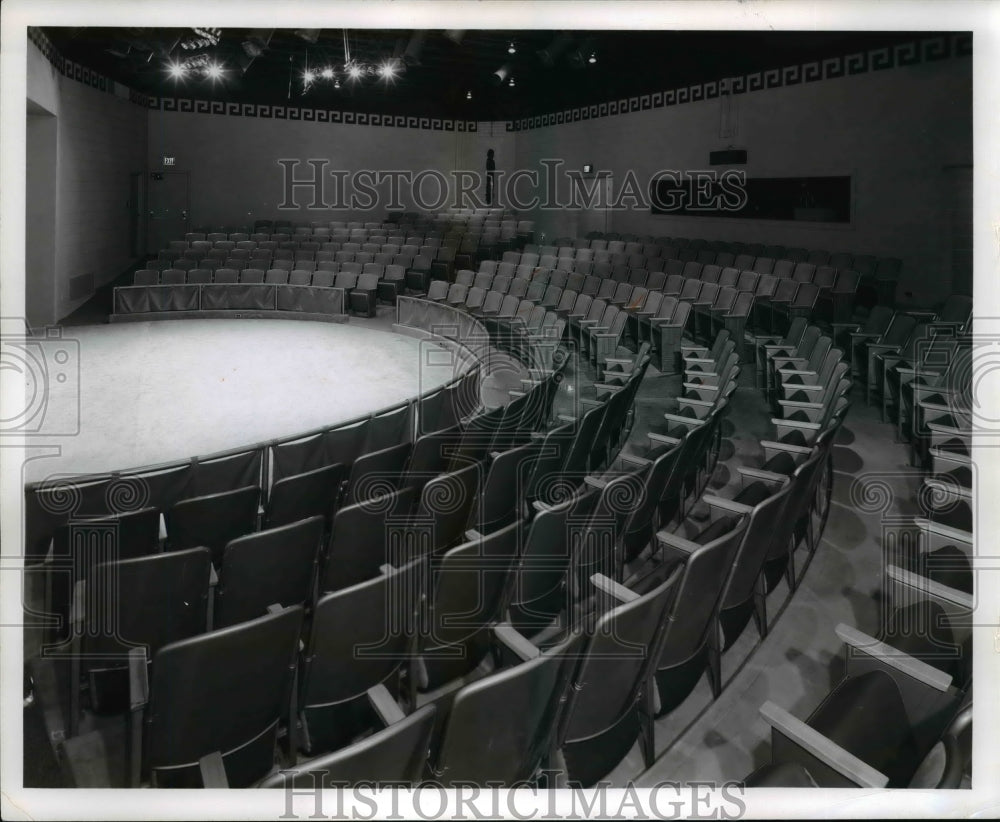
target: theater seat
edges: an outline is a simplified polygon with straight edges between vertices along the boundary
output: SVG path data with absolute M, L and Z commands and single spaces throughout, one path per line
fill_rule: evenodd
M 221 564 L 224 548 L 231 540 L 256 530 L 260 489 L 255 485 L 184 500 L 166 511 L 167 549 L 172 550 L 203 546 L 211 549 L 213 565 L 218 568 Z
M 432 704 L 426 705 L 405 716 L 386 691 L 384 699 L 372 700 L 373 706 L 386 727 L 344 748 L 301 762 L 293 768 L 283 769 L 266 778 L 258 787 L 307 790 L 320 787 L 330 789 L 352 786 L 361 782 L 389 787 L 418 784 L 424 775 L 428 749 L 437 713 L 437 707 Z
M 216 752 L 220 755 L 229 786 L 249 788 L 273 768 L 279 720 L 283 714 L 292 679 L 303 614 L 302 607 L 296 606 L 244 623 L 180 641 L 163 648 L 154 659 L 146 743 L 153 787 L 200 787 L 204 785 L 199 760 Z
M 215 591 L 212 627 L 217 629 L 266 615 L 270 605 L 290 606 L 305 603 L 311 596 L 324 524 L 322 517 L 316 516 L 289 524 L 237 538 L 226 545 Z

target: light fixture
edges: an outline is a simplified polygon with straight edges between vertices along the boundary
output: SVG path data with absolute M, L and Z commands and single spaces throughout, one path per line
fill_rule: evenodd
M 393 61 L 389 61 L 387 60 L 379 65 L 377 72 L 379 76 L 388 81 L 395 77 L 397 69 Z
M 472 98 L 472 93 L 470 89 L 468 92 L 467 90 L 466 98 L 467 100 L 471 100 Z
M 569 46 L 572 42 L 572 36 L 565 32 L 559 32 L 547 47 L 537 52 L 537 56 L 546 67 L 552 67 L 555 63 L 557 59 Z
M 221 29 L 215 28 L 191 28 L 192 34 L 183 36 L 180 41 L 180 47 L 185 50 L 193 50 L 205 48 L 217 45 L 221 37 Z
M 426 36 L 426 32 L 421 30 L 415 30 L 411 36 L 402 56 L 403 63 L 408 66 L 420 66 L 420 60 Z
M 516 53 L 517 49 L 514 41 L 513 40 L 509 42 L 507 52 L 512 55 Z
M 348 75 L 352 80 L 356 81 L 360 79 L 363 73 L 361 66 L 353 62 L 346 67 Z
M 186 74 L 187 70 L 183 64 L 173 62 L 168 65 L 167 70 L 172 78 L 177 79 L 183 78 Z
M 509 80 L 509 86 L 514 88 L 515 84 L 515 79 L 512 75 Z
M 567 61 L 571 67 L 578 70 L 583 68 L 589 63 L 596 62 L 595 51 L 595 39 L 592 37 L 587 37 L 581 42 L 577 43 L 567 55 Z
M 213 80 L 217 80 L 221 78 L 223 74 L 223 70 L 220 64 L 216 63 L 210 63 L 206 69 L 206 76 Z
M 315 75 L 313 71 L 307 68 L 303 73 L 303 80 L 307 85 L 312 83 L 315 79 Z
M 334 88 L 339 90 L 341 86 L 339 78 L 336 78 L 334 82 Z
M 506 63 L 491 74 L 491 80 L 493 84 L 498 86 L 503 84 L 510 77 L 511 71 L 511 67 L 510 63 Z
M 324 79 L 333 79 L 334 75 L 334 71 L 331 67 L 327 67 L 322 70 L 321 74 Z

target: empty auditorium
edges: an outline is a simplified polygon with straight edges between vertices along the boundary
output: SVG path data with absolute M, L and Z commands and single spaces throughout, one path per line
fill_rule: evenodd
M 463 795 L 488 817 L 967 814 L 998 808 L 988 729 L 997 721 L 995 576 L 977 545 L 990 499 L 989 436 L 997 428 L 987 293 L 998 271 L 983 94 L 996 103 L 979 51 L 993 43 L 990 27 L 958 3 L 953 18 L 930 4 L 895 4 L 913 13 L 790 17 L 802 4 L 208 4 L 171 17 L 164 4 L 86 15 L 69 4 L 15 3 L 4 10 L 4 818 L 91 818 L 129 808 L 149 818 L 209 794 L 234 818 L 446 818 Z M 986 679 L 977 710 L 982 738 L 973 735 L 973 672 Z

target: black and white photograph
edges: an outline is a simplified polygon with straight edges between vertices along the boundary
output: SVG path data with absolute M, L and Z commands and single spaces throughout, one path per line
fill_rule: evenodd
M 625 1 L 91 2 L 8 0 L 0 10 L 0 717 L 0 811 L 5 819 L 489 819 L 994 818 L 1000 815 L 1000 555 L 994 551 L 1000 422 L 999 6 L 986 2 Z

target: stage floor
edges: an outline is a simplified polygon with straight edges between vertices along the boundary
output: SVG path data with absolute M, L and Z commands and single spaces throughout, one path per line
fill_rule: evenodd
M 37 437 L 36 444 L 56 447 L 33 450 L 36 457 L 25 464 L 25 483 L 68 474 L 107 472 L 163 463 L 235 448 L 347 421 L 398 403 L 445 384 L 455 375 L 451 353 L 437 344 L 359 325 L 275 320 L 182 320 L 66 328 L 62 346 L 78 357 L 78 381 L 71 361 L 68 365 L 69 380 L 48 384 L 45 429 L 63 434 L 78 427 L 79 434 Z

